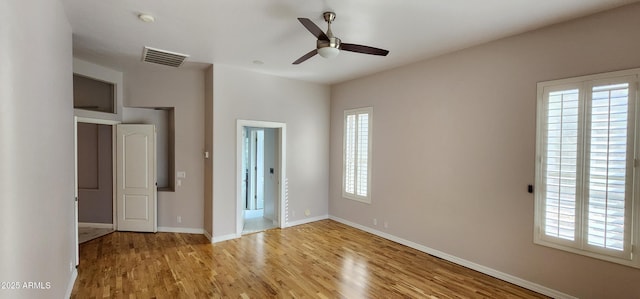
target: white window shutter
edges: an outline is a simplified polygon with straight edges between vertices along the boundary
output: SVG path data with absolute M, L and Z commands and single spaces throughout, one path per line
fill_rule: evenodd
M 624 251 L 625 227 L 626 190 L 629 165 L 632 169 L 633 156 L 628 154 L 627 145 L 629 102 L 629 83 L 608 85 L 596 86 L 592 87 L 590 122 L 589 152 L 588 185 L 588 220 L 587 224 L 588 234 L 588 244 L 603 248 Z
M 345 165 L 344 174 L 344 188 L 346 193 L 351 194 L 355 194 L 355 170 L 356 162 L 355 164 L 356 152 L 356 115 L 347 115 L 345 122 L 345 156 L 344 160 Z
M 578 190 L 578 155 L 579 105 L 579 89 L 569 89 L 549 93 L 545 113 L 545 142 L 546 146 L 543 176 L 546 187 L 546 191 L 544 231 L 546 235 L 569 240 L 575 240 L 576 216 L 576 198 Z
M 358 114 L 358 121 L 357 134 L 358 138 L 357 145 L 357 187 L 358 185 L 356 195 L 364 197 L 367 197 L 368 193 L 368 176 L 369 168 L 368 170 L 369 159 L 368 155 L 369 141 L 369 115 L 366 113 Z
M 637 121 L 638 90 L 640 69 L 601 74 L 538 83 L 538 99 L 536 181 L 535 243 L 609 261 L 640 268 L 640 256 L 633 252 L 640 239 L 640 211 L 634 208 L 640 205 L 640 170 L 635 164 L 640 152 L 640 140 L 636 130 L 640 125 Z
M 362 108 L 345 111 L 343 161 L 343 197 L 369 203 L 371 199 L 370 193 L 371 159 L 371 130 L 372 108 Z

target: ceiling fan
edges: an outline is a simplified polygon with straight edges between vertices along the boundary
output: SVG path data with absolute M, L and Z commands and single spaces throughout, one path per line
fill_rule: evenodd
M 362 45 L 346 43 L 342 43 L 340 39 L 334 36 L 331 30 L 331 24 L 335 19 L 337 15 L 333 12 L 324 12 L 323 15 L 324 19 L 328 24 L 327 32 L 325 33 L 315 24 L 309 18 L 298 18 L 298 19 L 306 29 L 310 31 L 317 39 L 317 48 L 309 52 L 292 63 L 297 65 L 318 54 L 323 57 L 328 58 L 335 57 L 342 50 L 366 54 L 385 56 L 390 52 L 387 50 Z

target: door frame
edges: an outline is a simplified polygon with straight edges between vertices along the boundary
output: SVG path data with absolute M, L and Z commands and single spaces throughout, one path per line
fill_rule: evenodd
M 112 140 L 115 140 L 115 125 L 121 124 L 121 121 L 74 116 L 74 182 L 75 200 L 74 209 L 75 243 L 75 260 L 76 266 L 79 265 L 79 254 L 78 231 L 79 214 L 78 207 L 78 153 L 77 149 L 78 141 L 78 134 L 77 129 L 78 123 L 86 123 L 108 125 L 112 126 Z M 116 152 L 115 154 L 116 147 L 115 142 L 112 142 L 112 195 L 113 213 L 112 217 L 113 223 L 113 229 L 117 230 L 116 203 L 116 172 L 114 171 L 116 166 Z
M 279 192 L 278 197 L 278 227 L 285 228 L 287 223 L 286 214 L 287 193 L 286 192 L 286 123 L 275 122 L 237 119 L 236 134 L 236 237 L 241 238 L 244 220 L 243 216 L 245 200 L 242 196 L 242 184 L 244 173 L 242 166 L 243 152 L 242 153 L 243 143 L 243 131 L 245 127 L 260 128 L 267 128 L 278 129 L 279 145 L 278 155 L 279 157 L 278 169 L 279 167 L 278 188 Z

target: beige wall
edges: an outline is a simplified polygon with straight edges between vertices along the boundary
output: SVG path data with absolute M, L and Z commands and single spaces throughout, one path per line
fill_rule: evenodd
M 640 270 L 573 254 L 533 244 L 533 226 L 534 196 L 527 193 L 526 185 L 534 182 L 536 82 L 601 72 L 640 67 L 640 40 L 638 36 L 640 5 L 634 5 L 586 18 L 501 40 L 364 78 L 332 86 L 331 125 L 330 214 L 568 294 L 584 298 L 636 298 L 640 292 Z M 341 187 L 343 111 L 350 108 L 374 106 L 372 201 L 369 205 L 341 198 Z M 388 229 L 373 225 L 373 218 L 390 223 Z
M 182 186 L 176 186 L 175 192 L 158 192 L 158 227 L 165 227 L 203 229 L 204 169 L 203 157 L 204 147 L 204 133 L 205 77 L 204 71 L 198 70 L 178 70 L 163 68 L 156 71 L 130 71 L 124 73 L 124 103 L 126 107 L 175 107 L 174 113 L 175 133 L 175 171 L 186 171 L 186 178 L 182 179 Z M 176 222 L 179 215 L 182 219 L 182 223 Z
M 50 283 L 50 288 L 43 290 L 0 290 L 0 298 L 64 298 L 72 279 L 72 269 L 69 265 L 75 262 L 74 211 L 74 135 L 72 81 L 72 52 L 71 29 L 60 1 L 38 0 L 30 1 L 10 0 L 0 2 L 0 137 L 0 281 L 28 281 Z M 34 56 L 34 49 L 47 49 L 40 51 Z
M 215 65 L 214 70 L 213 137 L 214 168 L 213 177 L 213 225 L 214 237 L 223 237 L 236 233 L 236 124 L 237 119 L 281 122 L 286 123 L 287 139 L 286 143 L 289 210 L 289 222 L 305 220 L 304 209 L 310 209 L 311 217 L 326 216 L 328 211 L 327 201 L 328 195 L 329 115 L 329 90 L 327 86 L 280 78 L 220 65 Z

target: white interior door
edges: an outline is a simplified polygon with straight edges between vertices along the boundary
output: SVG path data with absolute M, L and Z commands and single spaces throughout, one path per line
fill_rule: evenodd
M 132 124 L 121 124 L 116 126 L 116 160 L 117 182 L 116 187 L 117 201 L 116 205 L 117 215 L 117 231 L 157 232 L 157 222 L 156 209 L 157 205 L 156 170 L 156 133 L 154 125 Z

